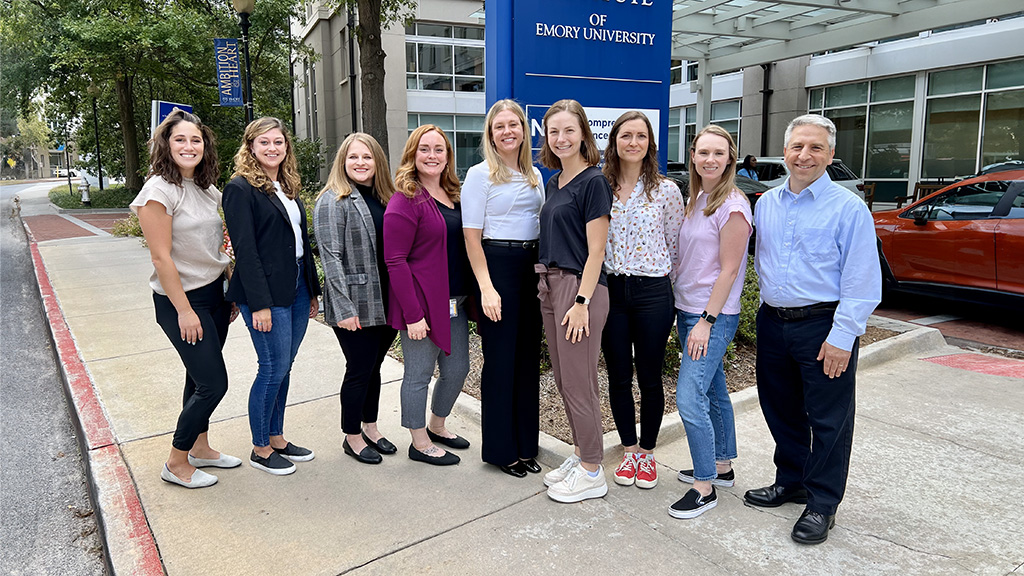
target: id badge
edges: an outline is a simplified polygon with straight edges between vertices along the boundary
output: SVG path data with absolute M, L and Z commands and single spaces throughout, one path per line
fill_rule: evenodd
M 458 317 L 457 306 L 457 300 L 453 298 L 449 301 L 450 318 L 454 318 Z

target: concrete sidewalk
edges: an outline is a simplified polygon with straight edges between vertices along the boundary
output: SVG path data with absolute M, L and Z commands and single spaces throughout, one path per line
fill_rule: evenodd
M 342 454 L 338 392 L 345 361 L 330 328 L 312 321 L 294 367 L 286 429 L 289 439 L 316 451 L 317 457 L 290 476 L 274 477 L 248 467 L 215 471 L 221 482 L 211 488 L 189 492 L 158 479 L 180 407 L 183 367 L 155 322 L 147 279 L 151 271 L 148 253 L 138 240 L 97 235 L 36 243 L 41 284 L 50 282 L 58 308 L 50 316 L 56 332 L 65 318 L 91 389 L 74 389 L 72 396 L 93 394 L 97 406 L 79 408 L 111 562 L 117 574 L 435 574 L 577 573 L 828 574 L 1006 574 L 1024 570 L 1024 523 L 1017 498 L 1024 485 L 1024 380 L 947 366 L 957 361 L 921 359 L 962 353 L 945 345 L 934 330 L 921 329 L 872 346 L 862 357 L 856 437 L 848 492 L 828 542 L 816 547 L 798 546 L 788 534 L 802 507 L 791 505 L 769 511 L 742 505 L 743 491 L 772 482 L 772 442 L 751 389 L 736 395 L 739 457 L 736 488 L 719 490 L 720 506 L 694 521 L 669 518 L 666 508 L 688 489 L 675 478 L 677 470 L 692 467 L 677 415 L 668 415 L 658 454 L 660 484 L 650 491 L 613 485 L 610 471 L 617 463 L 614 433 L 606 436 L 609 496 L 570 506 L 549 501 L 538 475 L 516 480 L 479 461 L 480 428 L 476 400 L 462 395 L 450 426 L 473 443 L 459 466 L 445 469 L 414 463 L 405 456 L 409 436 L 399 425 L 400 364 L 389 359 L 385 367 L 379 427 L 400 449 L 378 466 L 365 466 Z M 256 372 L 256 357 L 241 321 L 232 325 L 225 351 L 232 386 L 214 416 L 210 434 L 215 447 L 246 460 L 251 447 L 246 414 L 248 388 Z M 542 463 L 556 466 L 572 448 L 545 437 Z M 980 365 L 1010 362 L 1010 374 L 1024 362 L 983 358 Z M 74 362 L 75 347 L 60 347 L 66 366 Z

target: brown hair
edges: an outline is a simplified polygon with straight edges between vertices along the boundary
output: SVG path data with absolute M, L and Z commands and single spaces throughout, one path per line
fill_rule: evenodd
M 275 189 L 271 180 L 262 168 L 252 151 L 252 145 L 256 138 L 267 132 L 276 128 L 283 134 L 285 141 L 285 158 L 279 166 L 278 181 L 284 194 L 290 199 L 296 198 L 301 190 L 301 182 L 291 137 L 285 125 L 281 120 L 271 117 L 262 117 L 252 122 L 246 127 L 241 145 L 234 157 L 234 171 L 232 178 L 240 176 L 246 179 L 251 186 L 261 189 L 269 195 L 274 193 Z
M 182 186 L 182 176 L 170 153 L 170 138 L 175 127 L 182 122 L 189 122 L 197 127 L 203 139 L 203 155 L 193 174 L 193 180 L 198 187 L 204 190 L 215 184 L 219 176 L 219 168 L 215 137 L 211 129 L 203 124 L 197 116 L 175 107 L 169 115 L 159 124 L 149 142 L 150 150 L 150 160 L 149 175 L 162 177 L 173 185 Z
M 422 187 L 419 181 L 415 160 L 416 153 L 421 139 L 427 132 L 438 132 L 445 141 L 447 163 L 440 177 L 440 184 L 450 200 L 457 203 L 460 199 L 460 183 L 454 168 L 454 152 L 450 140 L 441 128 L 432 124 L 424 124 L 413 130 L 406 143 L 402 154 L 399 167 L 396 171 L 395 182 L 395 188 L 409 198 L 415 198 Z
M 395 191 L 395 187 L 390 175 L 390 170 L 387 158 L 379 144 L 373 137 L 366 133 L 356 132 L 346 137 L 339 148 L 326 184 L 316 198 L 332 190 L 338 200 L 350 195 L 354 184 L 347 175 L 346 166 L 346 159 L 351 146 L 355 141 L 363 144 L 370 150 L 374 163 L 373 192 L 385 206 Z
M 529 130 L 528 124 L 525 113 L 519 104 L 510 99 L 503 99 L 494 103 L 485 117 L 485 136 L 481 146 L 486 161 L 489 169 L 489 180 L 495 184 L 511 182 L 511 172 L 501 159 L 495 147 L 492 124 L 497 114 L 506 110 L 512 112 L 518 119 L 521 125 L 523 133 L 523 140 L 520 145 L 518 159 L 519 170 L 529 185 L 534 188 L 540 184 L 539 179 L 533 169 Z
M 737 148 L 729 132 L 717 125 L 708 125 L 697 133 L 691 144 L 689 166 L 690 173 L 689 180 L 689 198 L 685 211 L 685 217 L 691 216 L 696 206 L 696 199 L 699 193 L 703 188 L 703 182 L 694 165 L 694 154 L 698 140 L 704 135 L 708 134 L 722 137 L 727 141 L 729 149 L 729 156 L 728 165 L 723 168 L 723 175 L 712 191 L 705 191 L 708 195 L 707 203 L 703 212 L 705 216 L 711 216 L 724 202 L 729 195 L 736 189 L 735 182 L 735 166 L 737 159 Z
M 547 127 L 549 118 L 560 112 L 567 112 L 575 116 L 579 123 L 583 136 L 580 147 L 580 153 L 588 166 L 598 165 L 601 159 L 595 140 L 583 107 L 579 102 L 571 99 L 563 99 L 554 103 L 545 114 L 543 119 L 544 135 L 542 147 L 538 155 L 538 162 L 550 169 L 562 169 L 561 161 L 549 147 L 547 135 Z
M 627 122 L 635 120 L 642 120 L 646 126 L 648 137 L 648 148 L 646 156 L 642 159 L 641 178 L 648 200 L 653 201 L 652 191 L 660 184 L 663 178 L 659 172 L 658 154 L 652 126 L 647 116 L 638 111 L 630 111 L 621 115 L 614 123 L 609 134 L 609 141 L 604 154 L 604 164 L 603 171 L 613 191 L 618 192 L 620 187 L 618 181 L 621 170 L 620 161 L 617 149 L 617 137 L 622 126 Z

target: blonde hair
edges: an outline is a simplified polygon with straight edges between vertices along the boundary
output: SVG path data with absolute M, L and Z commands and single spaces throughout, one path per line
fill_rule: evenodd
M 553 104 L 545 114 L 543 119 L 544 131 L 543 145 L 538 155 L 538 161 L 544 166 L 550 169 L 562 169 L 561 161 L 549 147 L 547 135 L 547 127 L 549 119 L 554 115 L 561 112 L 567 112 L 575 116 L 579 122 L 583 137 L 580 146 L 580 153 L 589 167 L 599 164 L 601 159 L 595 140 L 583 107 L 579 102 L 571 99 L 563 99 Z
M 395 188 L 411 199 L 416 197 L 423 186 L 419 181 L 415 160 L 417 150 L 421 138 L 429 132 L 438 132 L 445 141 L 446 151 L 446 165 L 440 177 L 440 184 L 450 200 L 457 203 L 460 199 L 460 183 L 453 164 L 454 160 L 453 148 L 449 139 L 442 129 L 432 124 L 426 124 L 418 127 L 411 133 L 405 145 L 395 177 Z
M 617 136 L 623 125 L 627 122 L 634 120 L 642 120 L 646 127 L 648 138 L 648 149 L 641 166 L 641 178 L 648 201 L 653 201 L 652 191 L 658 187 L 663 179 L 659 171 L 659 165 L 657 147 L 652 126 L 646 115 L 638 111 L 630 111 L 623 114 L 615 121 L 609 134 L 609 141 L 604 154 L 605 161 L 603 171 L 613 191 L 618 193 L 619 189 L 618 179 L 621 172 L 621 165 L 617 147 Z
M 346 137 L 339 148 L 325 186 L 319 193 L 317 198 L 330 191 L 334 192 L 336 199 L 340 200 L 350 195 L 355 185 L 348 176 L 346 169 L 346 160 L 351 145 L 356 142 L 362 143 L 370 150 L 374 163 L 374 174 L 372 186 L 374 193 L 381 203 L 386 205 L 395 191 L 395 187 L 390 175 L 390 170 L 387 158 L 379 144 L 370 134 L 355 132 Z
M 523 132 L 523 140 L 520 145 L 518 156 L 518 167 L 524 178 L 531 187 L 539 186 L 540 182 L 533 169 L 528 122 L 525 113 L 518 103 L 510 99 L 504 99 L 496 102 L 490 109 L 485 118 L 485 137 L 481 145 L 482 151 L 489 169 L 489 180 L 495 184 L 503 184 L 511 181 L 512 173 L 502 160 L 496 149 L 492 127 L 493 120 L 500 112 L 509 111 L 513 113 L 520 122 Z
M 301 190 L 301 182 L 291 137 L 283 122 L 277 118 L 269 117 L 262 117 L 252 122 L 246 127 L 241 145 L 234 157 L 234 171 L 232 178 L 241 176 L 252 186 L 260 189 L 269 195 L 274 193 L 275 189 L 271 180 L 260 165 L 252 151 L 253 142 L 258 137 L 274 129 L 280 130 L 285 140 L 285 157 L 279 166 L 278 179 L 283 193 L 290 199 L 296 198 Z
M 711 216 L 724 202 L 729 195 L 736 189 L 735 180 L 735 167 L 738 155 L 736 146 L 729 132 L 717 125 L 708 125 L 696 135 L 691 146 L 689 165 L 690 174 L 689 179 L 689 198 L 685 211 L 685 217 L 690 217 L 695 209 L 697 196 L 703 188 L 703 181 L 694 164 L 694 154 L 698 140 L 705 135 L 714 135 L 722 137 L 727 141 L 729 149 L 729 156 L 728 165 L 723 168 L 723 175 L 716 186 L 710 191 L 705 191 L 708 195 L 707 204 L 703 211 L 704 216 Z M 741 194 L 745 200 L 746 196 Z

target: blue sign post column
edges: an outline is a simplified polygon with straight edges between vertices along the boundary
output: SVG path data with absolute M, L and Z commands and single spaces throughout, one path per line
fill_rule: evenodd
M 542 136 L 541 119 L 549 106 L 560 99 L 571 98 L 580 102 L 585 108 L 599 147 L 604 149 L 612 122 L 627 110 L 639 110 L 647 114 L 655 129 L 661 165 L 665 166 L 667 148 L 672 0 L 489 0 L 486 4 L 487 106 L 502 98 L 513 98 L 526 107 L 534 148 L 539 148 Z

